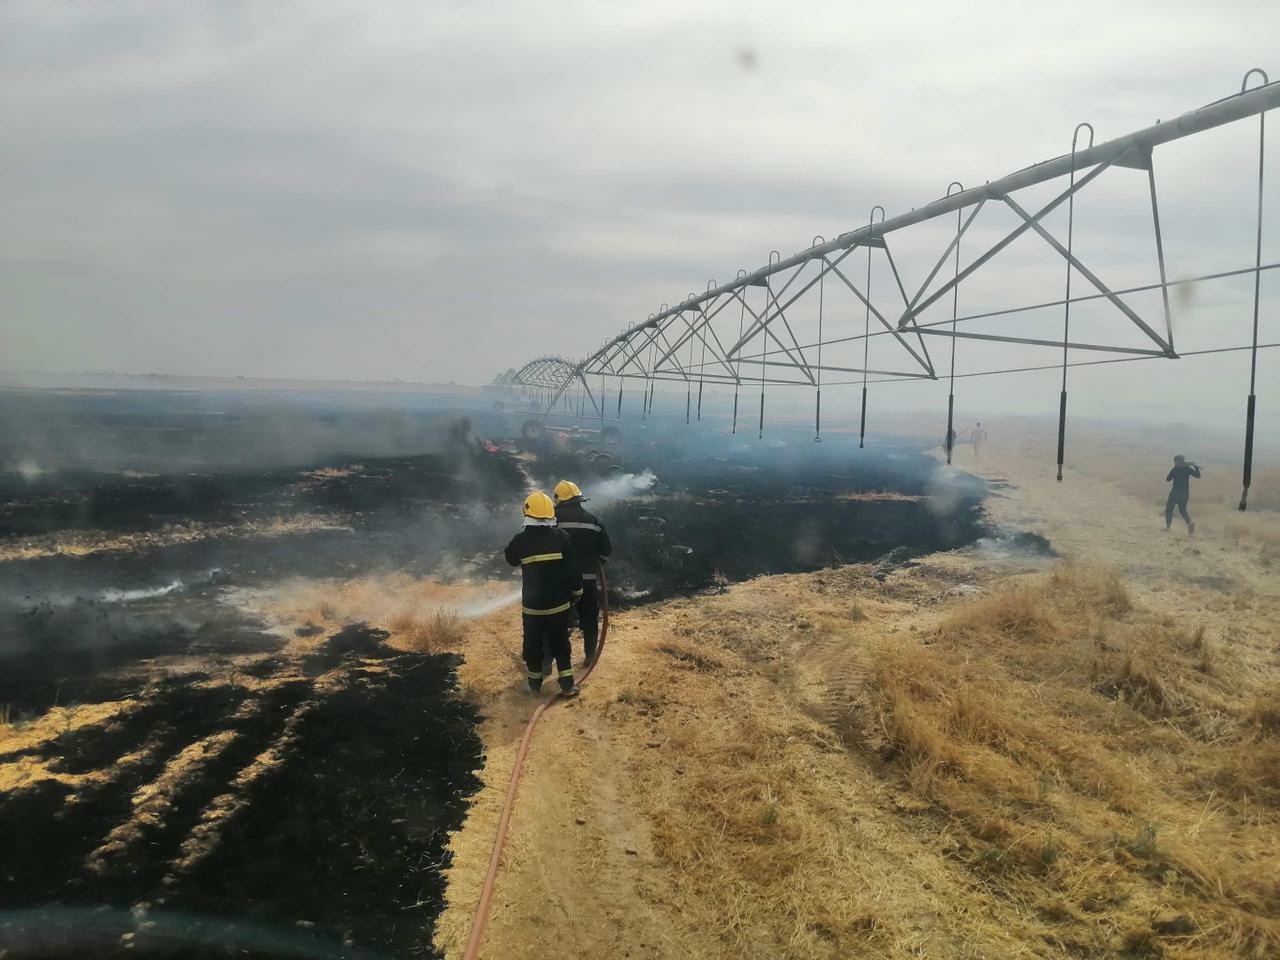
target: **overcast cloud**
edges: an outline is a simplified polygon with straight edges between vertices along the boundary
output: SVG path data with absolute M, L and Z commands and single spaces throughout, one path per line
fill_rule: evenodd
M 665 302 L 764 262 L 771 247 L 788 253 L 862 223 L 873 203 L 899 213 L 939 196 L 952 179 L 975 184 L 1067 150 L 1075 123 L 1089 119 L 1104 140 L 1231 93 L 1254 64 L 1280 75 L 1280 3 L 886 4 L 602 3 L 132 2 L 0 2 L 0 202 L 0 369 L 481 382 L 539 352 L 580 355 Z M 1160 171 L 1172 273 L 1247 264 L 1252 254 L 1251 165 L 1256 163 L 1256 124 L 1241 124 L 1185 149 Z M 1106 195 L 1079 214 L 1110 279 L 1150 278 L 1149 215 L 1139 203 L 1131 223 Z M 1248 284 L 1203 293 L 1208 319 L 1185 316 L 1205 344 L 1246 340 Z M 1241 392 L 1235 360 L 1190 375 L 1209 404 L 1234 404 Z M 996 282 L 1005 305 L 1060 296 L 1037 272 Z M 1267 259 L 1280 259 L 1280 180 L 1273 177 Z M 1120 384 L 1121 397 L 1136 401 L 1159 383 Z

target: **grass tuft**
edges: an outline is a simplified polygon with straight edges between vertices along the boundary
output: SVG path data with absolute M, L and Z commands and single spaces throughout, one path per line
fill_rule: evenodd
M 1259 694 L 1255 697 L 1246 714 L 1248 723 L 1253 727 L 1257 734 L 1264 736 L 1280 736 L 1280 691 L 1269 690 Z
M 1100 683 L 1098 688 L 1100 692 L 1109 697 L 1120 700 L 1148 715 L 1161 716 L 1169 712 L 1171 705 L 1171 697 L 1150 663 L 1132 649 L 1125 653 L 1113 675 Z
M 422 653 L 436 653 L 459 649 L 465 636 L 462 620 L 455 611 L 437 610 L 425 614 L 406 612 L 399 613 L 389 619 L 388 627 L 391 632 L 402 640 L 408 649 Z
M 1028 587 L 1014 587 L 968 603 L 941 623 L 938 630 L 941 639 L 962 640 L 993 633 L 1002 638 L 1041 643 L 1051 641 L 1057 636 L 1058 629 L 1042 598 Z

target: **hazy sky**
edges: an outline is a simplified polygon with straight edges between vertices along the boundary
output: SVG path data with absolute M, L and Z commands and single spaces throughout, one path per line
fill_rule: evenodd
M 68 3 L 0 1 L 0 368 L 480 382 L 538 352 L 580 355 L 626 324 L 719 278 L 863 223 L 873 203 L 899 213 L 941 195 L 950 180 L 978 183 L 1067 150 L 1075 123 L 1089 119 L 1105 140 L 1234 92 L 1245 69 L 1258 64 L 1280 76 L 1280 3 L 879 4 L 680 3 L 242 2 Z M 1159 167 L 1174 275 L 1252 259 L 1251 169 L 1256 162 L 1256 123 L 1238 124 Z M 1078 212 L 1082 237 L 1116 282 L 1151 280 L 1150 219 L 1139 191 L 1131 222 L 1102 200 Z M 1207 293 L 1184 316 L 1206 343 L 1247 340 L 1247 283 Z M 1007 304 L 1060 297 L 1060 269 L 1050 258 L 1044 266 L 993 281 Z M 1186 373 L 1208 404 L 1238 405 L 1240 359 Z M 1119 400 L 1156 402 L 1165 371 L 1113 380 Z M 1267 259 L 1280 259 L 1280 164 L 1273 163 Z M 928 265 L 925 255 L 903 268 L 920 278 Z

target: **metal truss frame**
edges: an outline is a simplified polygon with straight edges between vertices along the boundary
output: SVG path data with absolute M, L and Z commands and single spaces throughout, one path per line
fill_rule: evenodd
M 591 402 L 593 415 L 603 417 L 603 405 L 592 392 L 583 371 L 582 364 L 554 355 L 545 355 L 531 360 L 520 368 L 498 377 L 490 387 L 490 392 L 497 397 L 496 404 L 500 407 L 512 404 L 539 408 L 543 416 L 554 412 L 557 406 L 563 406 L 576 415 L 584 415 L 586 401 Z
M 619 379 L 617 415 L 621 417 L 623 381 L 644 380 L 643 416 L 650 412 L 656 380 L 686 384 L 686 421 L 691 416 L 693 387 L 697 383 L 699 419 L 704 384 L 733 385 L 735 431 L 740 388 L 759 385 L 761 432 L 766 386 L 802 386 L 816 389 L 815 433 L 821 430 L 821 387 L 862 377 L 864 436 L 867 384 L 885 380 L 941 378 L 926 341 L 947 338 L 951 345 L 949 378 L 954 386 L 956 341 L 971 340 L 1047 348 L 1061 353 L 1062 385 L 1059 438 L 1059 480 L 1066 418 L 1067 379 L 1071 350 L 1135 359 L 1178 359 L 1169 304 L 1169 286 L 1252 272 L 1255 278 L 1253 381 L 1256 377 L 1258 282 L 1262 271 L 1280 265 L 1261 262 L 1261 231 L 1266 111 L 1280 105 L 1280 81 L 1270 83 L 1264 71 L 1252 70 L 1245 76 L 1241 91 L 1165 122 L 1095 145 L 1091 126 L 1081 123 L 1074 134 L 1070 152 L 968 190 L 954 182 L 944 197 L 887 220 L 877 206 L 866 224 L 786 258 L 773 250 L 766 265 L 722 285 L 710 280 L 705 290 L 631 325 L 579 362 L 543 356 L 522 367 L 507 389 L 545 399 L 547 414 L 577 393 L 579 413 L 603 417 L 603 385 L 609 376 Z M 1257 259 L 1251 268 L 1169 282 L 1167 275 L 1154 161 L 1159 146 L 1250 117 L 1260 118 Z M 1119 168 L 1144 172 L 1151 213 L 1157 283 L 1122 289 L 1112 287 L 1073 251 L 1075 197 L 1100 177 Z M 1066 291 L 1060 300 L 957 317 L 957 296 L 960 286 L 1026 233 L 1037 235 L 1065 266 Z M 955 213 L 955 232 L 915 291 L 910 294 L 889 245 L 893 234 Z M 1012 315 L 1053 306 L 1063 308 L 1063 336 L 1055 339 L 957 329 L 961 322 Z M 1095 300 L 1107 300 L 1130 340 L 1111 342 L 1070 338 L 1071 305 Z M 828 283 L 849 292 L 865 310 L 863 333 L 824 338 L 822 306 Z M 984 210 L 997 208 L 1013 213 L 1015 225 L 962 266 L 961 243 Z M 880 250 L 902 301 L 901 313 L 887 315 L 871 298 L 872 258 Z M 787 313 L 817 291 L 818 340 L 802 344 Z M 1022 190 L 1065 177 L 1066 187 L 1030 211 L 1014 196 Z M 1132 293 L 1159 289 L 1162 295 L 1162 318 L 1144 318 L 1126 297 Z M 876 337 L 890 338 L 902 362 L 870 367 L 866 344 Z M 862 365 L 824 361 L 823 349 L 853 341 L 864 342 Z M 1067 237 L 1059 238 L 1044 225 L 1047 216 L 1067 205 Z M 847 261 L 858 250 L 866 250 L 867 270 L 862 285 L 852 279 Z M 922 323 L 921 314 L 951 296 L 951 319 Z M 1250 384 L 1245 488 L 1251 459 L 1254 385 Z M 1084 279 L 1096 292 L 1071 296 L 1072 275 Z M 950 460 L 954 387 L 948 404 L 947 453 Z M 597 399 L 587 381 L 599 375 L 602 395 Z M 1131 345 L 1134 328 L 1142 335 L 1142 346 Z M 1089 144 L 1079 148 L 1080 133 L 1087 128 Z M 1249 89 L 1254 73 L 1262 83 Z

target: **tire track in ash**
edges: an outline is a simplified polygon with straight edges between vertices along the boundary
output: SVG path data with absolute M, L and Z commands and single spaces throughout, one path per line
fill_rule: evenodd
M 244 815 L 252 804 L 255 790 L 295 753 L 302 738 L 302 727 L 309 716 L 321 709 L 324 698 L 343 688 L 347 682 L 346 669 L 340 668 L 323 676 L 312 685 L 307 698 L 296 704 L 284 720 L 279 733 L 229 780 L 226 790 L 210 799 L 200 812 L 196 822 L 181 842 L 162 881 L 162 886 L 171 887 L 190 874 L 216 852 L 222 841 L 224 830 L 234 818 Z
M 819 665 L 818 698 L 809 704 L 809 712 L 831 728 L 845 742 L 857 735 L 859 714 L 865 708 L 866 672 L 865 660 L 848 638 L 831 637 L 814 641 L 804 654 L 807 661 Z
M 138 703 L 94 723 L 75 728 L 70 718 L 66 730 L 23 753 L 35 768 L 30 780 L 0 796 L 0 849 L 6 850 L 5 869 L 0 875 L 0 900 L 13 905 L 30 905 L 52 898 L 72 901 L 95 900 L 96 876 L 84 869 L 87 860 L 119 824 L 128 820 L 133 814 L 131 799 L 139 788 L 159 776 L 170 758 L 192 742 L 207 736 L 226 713 L 239 707 L 246 693 L 228 685 L 192 686 L 180 679 L 143 693 Z
M 0 795 L 0 900 L 11 908 L 61 906 L 133 908 L 129 945 L 137 956 L 172 949 L 173 926 L 237 943 L 243 934 L 215 917 L 250 918 L 284 930 L 313 927 L 317 942 L 357 944 L 406 956 L 429 940 L 442 898 L 448 833 L 460 823 L 481 759 L 474 706 L 456 696 L 456 655 L 403 653 L 385 645 L 386 633 L 353 623 L 297 656 L 273 655 L 215 681 L 185 675 L 154 683 L 126 708 L 95 710 L 89 721 L 14 752 L 36 773 L 31 781 Z M 74 929 L 46 931 L 70 955 L 84 952 Z
M 0 879 L 0 893 L 8 886 L 17 896 L 8 902 L 34 902 L 52 896 L 76 898 L 109 882 L 114 894 L 145 899 L 167 886 L 216 847 L 218 830 L 246 807 L 241 795 L 290 753 L 302 719 L 320 706 L 316 692 L 338 690 L 346 664 L 315 679 L 288 675 L 295 664 L 265 661 L 275 668 L 257 694 L 235 683 L 188 683 L 181 677 L 142 692 L 139 701 L 99 722 L 69 730 L 36 747 L 20 752 L 39 766 L 31 784 L 13 790 L 0 801 L 0 818 L 12 831 L 0 827 L 0 845 L 16 854 L 11 860 L 24 865 L 40 862 L 40 870 L 19 867 Z M 26 851 L 19 824 L 42 822 L 48 849 Z
M 115 825 L 85 860 L 86 870 L 98 877 L 128 884 L 142 894 L 170 870 L 163 851 L 177 849 L 200 823 L 205 809 L 276 739 L 288 719 L 280 720 L 282 711 L 296 712 L 299 702 L 311 691 L 311 682 L 287 680 L 246 699 L 225 716 L 215 720 L 211 732 L 198 736 L 171 756 L 154 778 L 135 787 L 128 817 Z

